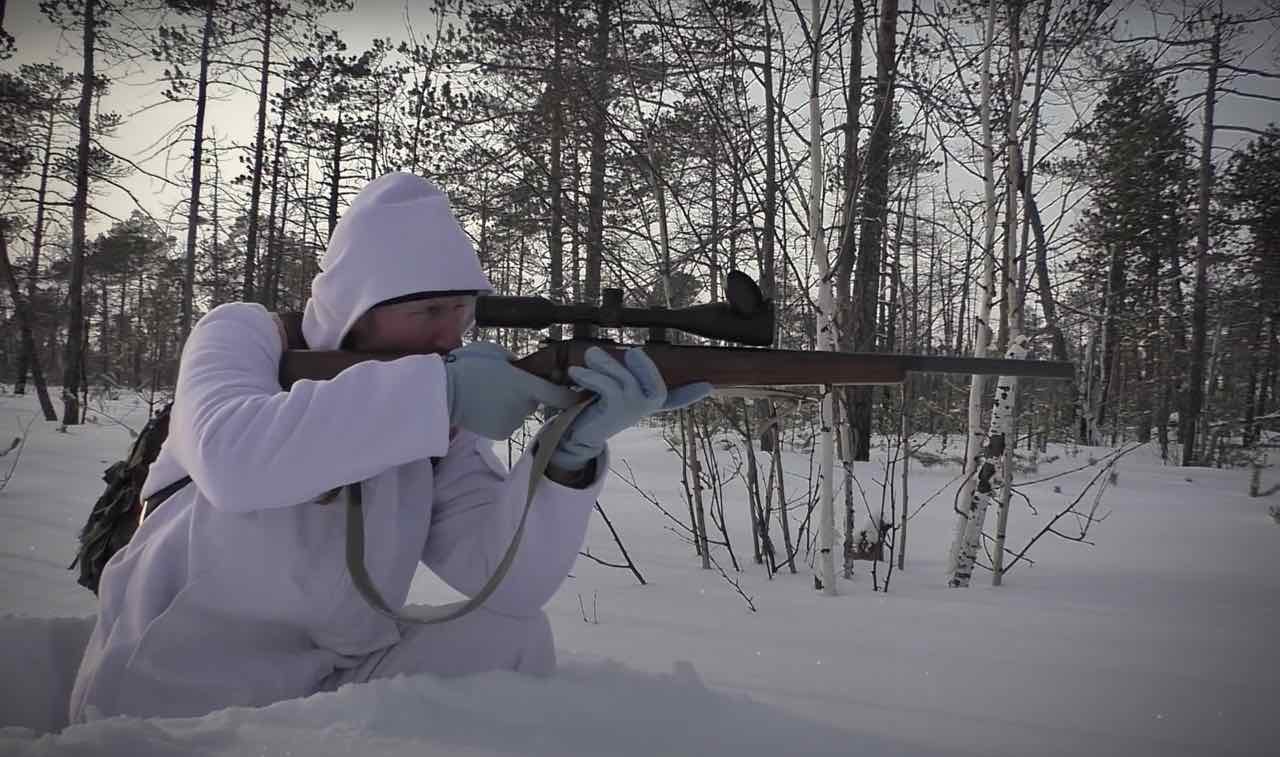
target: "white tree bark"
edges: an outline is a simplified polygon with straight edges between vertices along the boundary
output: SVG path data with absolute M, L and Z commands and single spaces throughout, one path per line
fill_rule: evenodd
M 969 585 L 978 552 L 982 545 L 983 524 L 987 510 L 996 501 L 996 493 L 1010 474 L 1007 465 L 1011 460 L 1014 441 L 1012 434 L 1018 383 L 1017 376 L 1002 376 L 996 385 L 996 397 L 992 412 L 988 443 L 982 454 L 977 474 L 974 478 L 975 485 L 968 501 L 968 510 L 962 544 L 948 584 L 952 587 L 965 587 Z M 1022 335 L 1015 335 L 1005 357 L 1009 359 L 1024 359 L 1027 353 L 1027 338 Z
M 1012 479 L 1014 472 L 1014 449 L 1016 445 L 1016 431 L 1015 414 L 1017 405 L 1018 385 L 1018 377 L 1009 377 L 1008 382 L 1007 415 L 1006 426 L 1001 432 L 1005 441 L 998 472 L 999 488 L 998 514 L 995 540 L 992 557 L 993 585 L 999 587 L 1002 583 L 1004 568 L 1004 551 L 1012 490 Z M 1009 355 L 1021 359 L 1027 356 L 1027 341 L 1025 336 L 1018 334 L 1013 337 L 1015 348 L 1010 348 Z
M 1023 88 L 1022 65 L 1020 55 L 1020 6 L 1009 3 L 1009 42 L 1011 93 L 1006 132 L 1006 229 L 1004 310 L 1006 314 L 1008 352 L 1019 360 L 1027 355 L 1027 341 L 1023 335 L 1023 316 L 1025 253 L 1020 256 L 1015 230 L 1018 226 L 1017 214 L 1021 159 L 1018 129 L 1020 121 L 1020 105 Z M 1004 403 L 1003 427 L 998 430 L 1004 442 L 998 472 L 1000 482 L 997 524 L 994 549 L 992 557 L 993 585 L 1000 586 L 1002 578 L 1004 541 L 1006 534 L 1013 473 L 1013 451 L 1016 446 L 1016 423 L 1017 378 L 1009 381 L 1008 396 L 997 398 L 997 407 Z
M 819 273 L 818 332 L 818 350 L 834 351 L 836 347 L 833 318 L 834 301 L 822 226 L 823 214 L 823 158 L 821 148 L 821 113 L 818 93 L 821 40 L 821 9 L 819 0 L 812 0 L 811 27 L 813 34 L 813 45 L 811 61 L 811 85 L 809 109 L 811 125 L 810 151 L 811 183 L 809 217 L 813 257 Z M 834 560 L 835 529 L 832 479 L 834 456 L 834 394 L 828 386 L 822 402 L 822 423 L 820 443 L 819 555 L 815 567 L 815 581 L 826 595 L 836 595 Z
M 985 357 L 990 343 L 991 333 L 989 323 L 994 285 L 994 252 L 997 212 L 994 172 L 994 154 L 991 121 L 991 83 L 990 64 L 995 32 L 996 0 L 990 0 L 987 13 L 981 77 L 981 116 L 983 135 L 985 196 L 986 201 L 983 255 L 983 275 L 980 285 L 980 302 L 975 311 L 976 332 L 973 353 L 974 357 Z M 959 509 L 948 562 L 948 573 L 954 576 L 958 569 L 968 524 L 972 517 L 971 504 L 976 483 L 982 436 L 981 422 L 982 398 L 985 382 L 983 376 L 973 375 L 971 381 L 968 410 L 968 433 L 966 443 L 964 482 L 958 499 Z

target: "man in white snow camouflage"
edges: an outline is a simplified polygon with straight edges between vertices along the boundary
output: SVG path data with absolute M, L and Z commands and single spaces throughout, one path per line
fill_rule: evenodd
M 460 341 L 473 319 L 475 296 L 492 290 L 469 240 L 435 185 L 409 174 L 393 173 L 371 182 L 356 198 L 332 235 L 303 318 L 303 335 L 312 350 L 346 348 L 420 353 L 389 362 L 365 361 L 326 381 L 300 381 L 283 392 L 276 377 L 285 343 L 279 319 L 255 303 L 232 303 L 215 308 L 194 327 L 182 355 L 169 434 L 142 491 L 144 499 L 189 475 L 192 480 L 149 516 L 102 572 L 98 618 L 69 702 L 72 723 L 113 715 L 192 717 L 230 706 L 256 706 L 400 673 L 464 674 L 503 669 L 543 675 L 555 669 L 554 639 L 542 607 L 562 583 L 575 559 L 608 464 L 606 440 L 652 413 L 705 397 L 707 384 L 667 390 L 651 360 L 632 349 L 621 363 L 594 349 L 573 380 L 598 395 L 562 437 L 534 497 L 517 554 L 501 583 L 479 609 L 445 624 L 404 626 L 374 611 L 353 585 L 344 560 L 345 512 L 324 495 L 345 485 L 361 482 L 368 574 L 391 607 L 402 607 L 419 561 L 469 597 L 479 590 L 504 554 L 525 504 L 532 458 L 528 452 L 509 473 L 491 451 L 489 440 L 507 437 L 540 405 L 566 409 L 579 395 L 514 368 L 501 346 Z

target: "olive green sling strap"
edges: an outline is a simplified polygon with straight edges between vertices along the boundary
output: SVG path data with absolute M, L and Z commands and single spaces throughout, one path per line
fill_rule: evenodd
M 535 439 L 537 447 L 529 473 L 529 483 L 521 516 L 510 543 L 494 572 L 476 594 L 468 599 L 440 606 L 419 605 L 408 608 L 406 612 L 396 612 L 383 598 L 368 573 L 365 563 L 365 542 L 361 485 L 357 483 L 347 486 L 346 539 L 346 563 L 354 586 L 374 610 L 398 623 L 435 624 L 458 618 L 477 608 L 495 591 L 514 561 L 538 484 L 543 479 L 551 456 L 568 427 L 589 401 L 583 401 L 559 414 L 542 429 Z M 298 313 L 279 313 L 278 317 L 287 347 L 296 349 L 307 347 L 302 332 L 302 315 Z
M 470 598 L 443 605 L 414 605 L 399 613 L 391 608 L 381 595 L 367 571 L 364 558 L 365 544 L 361 486 L 357 484 L 348 485 L 346 524 L 347 528 L 346 559 L 349 573 L 354 585 L 370 606 L 382 615 L 399 623 L 434 624 L 456 619 L 476 609 L 495 591 L 514 561 L 538 485 L 543 479 L 552 454 L 569 425 L 590 400 L 580 402 L 557 416 L 540 431 L 535 440 L 537 446 L 529 472 L 529 482 L 522 513 L 510 543 L 491 576 L 476 594 Z

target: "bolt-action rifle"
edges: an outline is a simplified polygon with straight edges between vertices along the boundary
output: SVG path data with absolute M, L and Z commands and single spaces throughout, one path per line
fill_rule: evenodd
M 513 362 L 517 367 L 561 385 L 571 384 L 567 368 L 583 364 L 584 351 L 596 345 L 616 356 L 630 345 L 595 337 L 595 328 L 647 327 L 649 336 L 642 346 L 670 387 L 705 380 L 718 388 L 737 387 L 840 385 L 883 385 L 900 383 L 912 372 L 1000 375 L 1062 380 L 1074 377 L 1071 362 L 895 354 L 763 349 L 773 342 L 775 316 L 772 301 L 765 299 L 755 282 L 741 271 L 730 272 L 725 287 L 726 301 L 677 309 L 623 307 L 621 289 L 605 289 L 600 306 L 585 304 L 560 305 L 541 297 L 482 296 L 477 299 L 476 324 L 483 327 L 545 328 L 553 324 L 572 324 L 573 333 L 570 339 L 546 340 L 541 348 Z M 368 360 L 394 360 L 406 353 L 288 350 L 281 363 L 280 382 L 286 388 L 299 379 L 326 379 L 357 363 Z M 681 345 L 668 342 L 669 329 L 758 348 Z

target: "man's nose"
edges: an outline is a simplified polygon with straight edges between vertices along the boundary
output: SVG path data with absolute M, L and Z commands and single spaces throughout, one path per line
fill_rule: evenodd
M 429 351 L 441 354 L 449 352 L 462 346 L 462 331 L 456 329 L 440 329 L 433 333 L 427 341 L 430 347 Z

